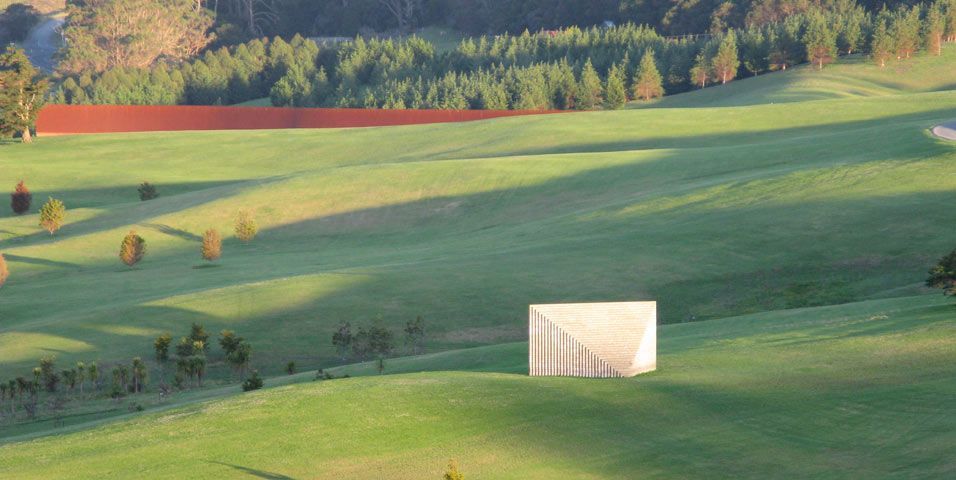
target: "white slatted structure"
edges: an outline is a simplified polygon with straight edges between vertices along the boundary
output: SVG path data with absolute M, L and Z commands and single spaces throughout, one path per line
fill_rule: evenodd
M 656 302 L 617 302 L 603 303 L 532 305 L 529 310 L 529 375 L 534 376 L 567 376 L 596 378 L 629 377 L 656 369 Z

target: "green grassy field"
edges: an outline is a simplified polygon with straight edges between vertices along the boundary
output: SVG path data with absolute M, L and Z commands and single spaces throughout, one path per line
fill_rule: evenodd
M 0 446 L 0 476 L 11 478 L 129 478 L 130 474 L 152 478 L 439 478 L 448 458 L 457 458 L 468 478 L 946 478 L 956 473 L 956 420 L 949 408 L 956 400 L 956 328 L 952 303 L 941 296 L 925 296 L 771 313 L 660 328 L 659 371 L 631 379 L 594 380 L 526 377 L 526 345 L 509 344 L 390 362 L 389 371 L 458 370 L 344 379 L 273 388 L 221 401 L 194 404 L 73 433 Z
M 667 97 L 649 106 L 656 107 L 677 107 L 684 108 L 755 105 L 775 103 L 789 103 L 828 99 L 881 96 L 944 90 L 956 87 L 956 47 L 943 49 L 943 57 L 921 56 L 901 61 L 890 61 L 885 68 L 881 68 L 870 59 L 860 55 L 840 58 L 838 62 L 825 66 L 822 72 L 807 64 L 789 70 L 762 75 L 720 86 L 713 86 L 684 94 Z M 640 103 L 633 103 L 635 107 L 644 106 Z
M 3 322 L 0 326 L 0 378 L 25 373 L 42 355 L 54 353 L 63 361 L 151 357 L 151 339 L 164 330 L 183 335 L 193 320 L 213 331 L 229 327 L 252 340 L 259 368 L 274 373 L 289 359 L 314 368 L 333 361 L 329 337 L 338 322 L 366 323 L 377 317 L 396 329 L 419 314 L 430 323 L 430 349 L 453 349 L 522 339 L 528 303 L 657 298 L 664 323 L 916 293 L 930 264 L 952 247 L 950 193 L 956 183 L 953 147 L 928 135 L 927 128 L 952 116 L 956 94 L 949 92 L 742 108 L 663 109 L 569 114 L 452 125 L 346 130 L 170 133 L 43 138 L 34 146 L 0 146 L 0 185 L 12 186 L 22 177 L 35 192 L 35 210 L 51 194 L 69 206 L 68 223 L 54 239 L 39 229 L 36 215 L 0 217 L 0 249 L 10 262 L 11 278 L 2 291 Z M 232 220 L 240 208 L 254 208 L 264 231 L 251 246 L 227 239 L 220 267 L 200 269 L 198 235 L 211 226 L 230 234 Z M 147 260 L 131 271 L 116 258 L 123 234 L 134 228 L 148 240 Z M 159 185 L 162 197 L 143 204 L 136 196 L 136 185 L 145 179 Z
M 32 213 L 21 217 L 0 210 L 0 246 L 12 275 L 0 292 L 0 380 L 28 374 L 41 356 L 55 354 L 60 366 L 96 360 L 105 366 L 137 356 L 152 359 L 152 338 L 165 331 L 181 337 L 195 321 L 210 331 L 231 328 L 252 342 L 254 367 L 273 377 L 292 359 L 303 369 L 338 366 L 329 338 L 339 322 L 380 322 L 396 331 L 419 314 L 427 321 L 429 356 L 389 360 L 388 373 L 427 372 L 311 383 L 314 374 L 269 378 L 268 385 L 293 384 L 235 398 L 238 388 L 215 347 L 208 386 L 161 402 L 153 394 L 118 403 L 105 399 L 71 405 L 60 429 L 48 415 L 38 423 L 0 424 L 0 478 L 166 476 L 437 478 L 450 456 L 477 478 L 629 477 L 772 476 L 862 476 L 939 477 L 953 474 L 953 421 L 945 410 L 955 394 L 952 302 L 922 287 L 927 269 L 954 246 L 952 193 L 956 187 L 956 145 L 937 139 L 927 129 L 955 116 L 956 92 L 945 91 L 954 51 L 944 59 L 915 59 L 892 86 L 864 91 L 853 85 L 887 83 L 890 74 L 865 64 L 842 63 L 820 72 L 798 69 L 666 99 L 653 108 L 503 119 L 474 123 L 363 129 L 163 133 L 39 138 L 35 145 L 0 144 L 0 186 L 24 179 L 35 195 Z M 629 380 L 532 379 L 523 376 L 528 303 L 657 299 L 662 320 L 659 372 Z M 36 211 L 49 195 L 68 205 L 67 224 L 54 238 L 39 229 Z M 147 239 L 148 255 L 135 269 L 124 267 L 117 257 L 122 236 L 133 228 Z M 223 260 L 207 269 L 199 256 L 199 236 L 209 227 L 226 234 Z M 232 239 L 232 223 L 239 209 L 255 209 L 262 233 L 248 246 Z M 140 203 L 135 189 L 144 179 L 159 186 L 161 198 Z M 371 365 L 336 367 L 337 374 L 369 375 Z M 130 401 L 146 406 L 146 414 L 125 415 Z

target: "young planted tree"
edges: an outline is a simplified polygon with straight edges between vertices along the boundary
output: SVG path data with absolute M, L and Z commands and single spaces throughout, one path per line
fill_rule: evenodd
M 394 336 L 392 332 L 380 325 L 372 325 L 368 330 L 368 341 L 369 353 L 379 358 L 390 356 L 394 348 Z
M 910 58 L 914 53 L 920 49 L 921 38 L 921 5 L 914 5 L 908 9 L 902 8 L 895 14 L 892 26 L 891 33 L 895 41 L 897 57 L 901 59 L 906 58 Z
M 170 333 L 163 333 L 154 340 L 154 344 L 155 358 L 160 365 L 165 365 L 169 359 L 169 351 L 172 339 Z
M 464 474 L 460 471 L 458 462 L 453 459 L 449 461 L 447 469 L 443 477 L 444 480 L 465 480 Z
M 144 181 L 138 188 L 139 197 L 142 201 L 146 201 L 154 199 L 159 197 L 159 194 L 154 184 Z
M 208 340 L 209 336 L 202 325 L 194 322 L 191 326 L 189 338 L 195 346 L 198 341 L 198 347 L 197 349 L 207 354 L 209 346 Z
M 63 379 L 64 384 L 68 387 L 68 392 L 72 393 L 77 384 L 78 375 L 76 369 L 69 369 L 67 370 L 62 370 L 61 375 Z
M 770 41 L 771 45 L 769 57 L 769 62 L 771 67 L 784 70 L 802 60 L 805 56 L 802 50 L 802 43 L 800 40 L 800 34 L 802 27 L 802 20 L 799 16 L 793 15 L 769 27 Z
M 942 9 L 945 17 L 944 21 L 945 23 L 945 34 L 947 42 L 952 42 L 956 41 L 956 0 L 942 0 L 943 5 Z
M 121 245 L 119 256 L 122 262 L 128 266 L 132 267 L 143 259 L 146 253 L 146 241 L 134 231 L 131 230 L 124 238 Z
M 9 272 L 4 256 L 0 253 L 0 288 L 4 285 L 9 276 Z
M 86 377 L 86 365 L 82 362 L 77 362 L 75 369 L 77 373 L 77 380 L 80 390 L 80 395 L 83 396 L 83 388 L 85 383 Z
M 113 367 L 111 372 L 112 380 L 110 391 L 110 396 L 113 398 L 119 398 L 125 396 L 128 392 L 127 386 L 128 378 L 128 369 L 123 365 Z
M 721 40 L 717 52 L 712 61 L 713 70 L 717 78 L 724 84 L 732 80 L 736 77 L 740 63 L 738 58 L 738 54 L 736 42 L 736 37 L 733 31 L 729 31 Z
M 895 43 L 888 30 L 885 20 L 877 20 L 871 39 L 870 53 L 875 62 L 882 68 L 886 66 L 886 61 L 892 57 Z
M 655 62 L 653 49 L 648 48 L 645 52 L 641 60 L 639 68 L 634 80 L 633 89 L 633 97 L 646 101 L 664 96 L 663 80 Z
M 769 69 L 770 44 L 762 28 L 754 26 L 740 32 L 739 44 L 741 61 L 745 69 L 755 76 Z
M 132 370 L 133 393 L 141 393 L 145 388 L 148 381 L 148 367 L 139 356 L 132 359 Z
M 39 225 L 46 230 L 53 236 L 62 226 L 64 221 L 66 208 L 62 201 L 50 197 L 46 203 L 41 208 L 39 215 L 40 221 Z
M 415 320 L 408 321 L 404 329 L 405 337 L 405 342 L 410 354 L 421 354 L 425 352 L 425 322 L 421 316 L 417 316 Z
M 296 373 L 296 363 L 293 361 L 288 361 L 286 365 L 285 370 L 288 375 L 292 375 Z
M 868 17 L 863 8 L 859 7 L 851 10 L 842 17 L 842 22 L 837 36 L 838 48 L 848 54 L 852 54 L 856 51 L 860 49 L 865 37 L 863 28 L 864 24 L 868 23 Z
M 252 374 L 249 379 L 244 382 L 242 386 L 243 391 L 246 392 L 261 389 L 264 383 L 257 370 L 253 370 Z
M 942 46 L 946 28 L 944 11 L 939 3 L 934 3 L 928 7 L 925 18 L 923 22 L 923 28 L 925 39 L 926 49 L 934 55 L 940 56 L 942 52 Z
M 92 386 L 95 390 L 99 390 L 99 385 L 100 371 L 97 362 L 92 362 L 88 368 L 89 378 Z
M 0 133 L 11 134 L 20 133 L 23 143 L 32 143 L 31 130 L 34 126 L 40 109 L 44 103 L 48 87 L 48 83 L 32 65 L 23 50 L 11 44 L 0 57 Z
M 605 106 L 609 109 L 620 109 L 627 103 L 627 96 L 625 84 L 624 69 L 616 64 L 609 69 L 605 89 Z
M 698 86 L 701 88 L 705 88 L 711 76 L 711 61 L 701 53 L 696 56 L 694 64 L 689 73 L 693 84 Z
M 333 333 L 332 339 L 332 343 L 335 347 L 339 358 L 343 361 L 347 360 L 348 354 L 352 347 L 353 338 L 350 323 L 346 322 L 340 325 L 335 333 Z
M 601 105 L 603 101 L 604 88 L 597 72 L 594 68 L 589 57 L 582 69 L 577 88 L 578 92 L 576 105 L 578 109 L 585 110 L 593 109 Z
M 211 262 L 217 260 L 221 257 L 222 249 L 222 242 L 221 237 L 218 231 L 214 229 L 209 229 L 203 234 L 201 249 L 201 255 L 204 260 Z
M 939 260 L 939 261 L 929 272 L 929 276 L 926 281 L 927 287 L 942 289 L 946 295 L 956 295 L 956 248 L 954 250 Z
M 41 358 L 38 373 L 35 368 L 34 377 L 39 373 L 39 378 L 35 378 L 38 383 L 42 380 L 42 384 L 48 392 L 55 392 L 58 384 L 60 381 L 60 377 L 55 368 L 55 356 L 48 356 Z
M 251 345 L 240 338 L 239 342 L 231 352 L 227 355 L 226 360 L 238 374 L 240 379 L 244 377 L 246 368 L 247 368 L 251 360 Z
M 240 210 L 237 217 L 234 229 L 237 238 L 242 242 L 247 243 L 253 240 L 256 236 L 258 232 L 258 226 L 253 213 L 245 210 Z
M 28 212 L 32 202 L 32 195 L 25 185 L 23 180 L 20 180 L 16 186 L 14 192 L 11 193 L 11 208 L 14 213 L 18 215 L 21 215 Z
M 832 62 L 837 55 L 836 37 L 836 33 L 828 22 L 826 17 L 821 12 L 815 12 L 809 15 L 805 31 L 802 40 L 804 44 L 807 55 L 807 60 L 812 64 L 816 65 L 818 69 L 822 69 L 824 64 Z

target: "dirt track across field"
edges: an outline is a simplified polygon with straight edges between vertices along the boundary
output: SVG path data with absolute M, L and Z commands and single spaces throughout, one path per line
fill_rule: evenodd
M 938 125 L 932 128 L 932 133 L 938 137 L 945 139 L 950 140 L 956 141 L 956 121 L 953 121 Z

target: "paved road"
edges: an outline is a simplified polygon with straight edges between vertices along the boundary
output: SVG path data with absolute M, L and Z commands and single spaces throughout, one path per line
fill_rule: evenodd
M 61 14 L 57 14 L 46 18 L 32 29 L 23 43 L 24 50 L 33 64 L 42 70 L 51 73 L 55 66 L 54 55 L 58 49 L 61 42 L 60 29 L 66 18 Z
M 949 140 L 956 140 L 956 121 L 945 123 L 932 128 L 932 133 L 937 136 Z

